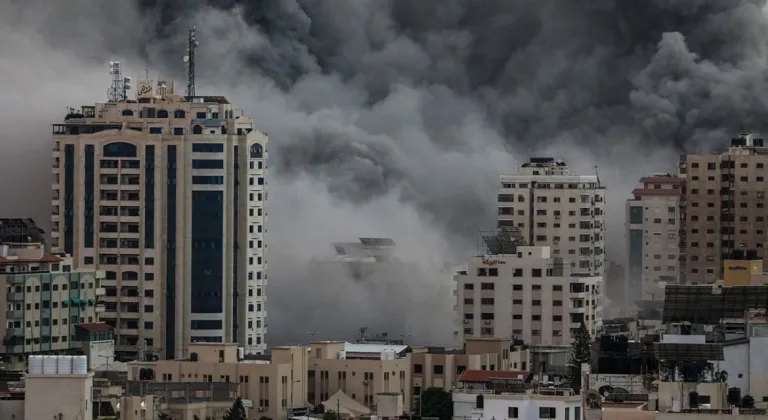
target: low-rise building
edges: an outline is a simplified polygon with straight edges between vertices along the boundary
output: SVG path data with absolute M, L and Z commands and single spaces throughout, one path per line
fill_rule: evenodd
M 527 420 L 554 419 L 582 420 L 582 404 L 581 397 L 573 393 L 571 389 L 547 388 L 536 387 L 532 384 L 530 372 L 511 372 L 466 371 L 459 379 L 459 385 L 452 393 L 454 419 L 476 420 L 485 419 L 523 419 Z
M 440 388 L 449 392 L 456 387 L 458 378 L 466 370 L 488 370 L 493 371 L 510 369 L 510 340 L 501 338 L 475 339 L 466 339 L 464 348 L 458 349 L 450 349 L 431 347 L 415 347 L 407 356 L 408 362 L 411 372 L 411 400 L 410 407 L 414 407 L 423 391 L 430 388 Z
M 315 405 L 327 400 L 339 390 L 357 402 L 376 412 L 377 394 L 402 393 L 404 402 L 411 402 L 411 368 L 406 354 L 410 348 L 406 345 L 380 344 L 354 344 L 341 341 L 317 341 L 311 343 L 309 358 L 309 387 L 307 397 L 309 403 Z
M 236 343 L 191 343 L 189 346 L 190 358 L 185 360 L 161 360 L 154 363 L 154 375 L 157 381 L 173 383 L 221 382 L 235 384 L 232 401 L 237 395 L 247 401 L 248 418 L 257 418 L 265 416 L 275 420 L 282 420 L 287 418 L 290 409 L 307 407 L 305 387 L 307 360 L 305 347 L 273 347 L 271 361 L 261 360 L 242 360 Z M 129 379 L 138 379 L 132 377 L 133 369 L 129 368 Z
M 46 251 L 44 232 L 30 219 L 0 219 L 0 285 L 4 287 L 0 293 L 0 307 L 6 308 L 0 314 L 0 335 L 3 339 L 0 348 L 6 362 L 23 364 L 27 355 L 42 353 L 62 353 L 80 349 L 81 345 L 76 339 L 76 325 L 99 322 L 99 315 L 103 310 L 99 300 L 105 293 L 99 282 L 104 278 L 104 273 L 99 271 L 71 271 L 72 261 L 68 255 L 54 255 Z

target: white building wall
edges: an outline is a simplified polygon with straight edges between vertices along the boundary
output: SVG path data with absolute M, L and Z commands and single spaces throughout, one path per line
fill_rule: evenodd
M 591 276 L 603 276 L 605 269 L 605 191 L 596 175 L 581 176 L 572 174 L 564 162 L 554 162 L 550 164 L 525 163 L 517 175 L 502 175 L 500 187 L 498 191 L 498 227 L 513 227 L 519 230 L 528 245 L 550 246 L 554 256 L 565 259 L 571 267 L 573 273 Z
M 556 419 L 582 420 L 581 405 L 581 400 L 579 396 L 547 396 L 532 394 L 503 394 L 499 395 L 483 394 L 483 409 L 477 408 L 477 398 L 479 394 L 473 393 L 466 393 L 455 391 L 452 395 L 454 409 L 453 418 L 457 420 L 502 419 L 515 418 L 523 420 L 538 420 L 546 417 L 541 417 L 541 408 L 554 408 Z M 517 418 L 509 414 L 514 414 L 515 408 L 517 412 Z
M 467 271 L 456 274 L 457 291 L 456 311 L 459 330 L 458 335 L 462 338 L 515 337 L 533 345 L 570 345 L 572 332 L 579 327 L 582 317 L 590 332 L 594 336 L 602 321 L 602 277 L 574 277 L 570 275 L 568 266 L 562 267 L 550 257 L 550 247 L 519 247 L 517 255 L 499 255 L 471 258 Z M 573 288 L 583 288 L 583 292 Z

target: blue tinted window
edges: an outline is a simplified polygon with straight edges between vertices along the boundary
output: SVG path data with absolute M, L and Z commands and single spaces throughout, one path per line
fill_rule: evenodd
M 173 129 L 173 134 L 176 135 L 183 135 L 184 133 L 184 129 L 179 127 L 177 127 Z
M 218 159 L 193 159 L 192 164 L 193 169 L 224 169 L 224 160 Z
M 224 145 L 221 143 L 193 143 L 192 147 L 194 152 L 205 153 L 224 153 Z
M 152 134 L 162 134 L 162 128 L 160 127 L 150 127 L 149 129 L 149 133 Z
M 103 157 L 137 157 L 137 150 L 136 146 L 128 143 L 122 142 L 116 142 L 108 144 L 103 147 Z
M 193 184 L 202 185 L 223 185 L 224 181 L 224 176 L 193 176 L 192 178 Z
M 223 313 L 223 258 L 224 208 L 222 191 L 193 191 L 192 196 L 191 249 L 191 313 Z

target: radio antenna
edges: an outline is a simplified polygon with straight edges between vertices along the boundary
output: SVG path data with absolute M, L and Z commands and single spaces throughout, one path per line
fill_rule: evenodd
M 195 53 L 196 49 L 199 45 L 199 43 L 196 39 L 196 26 L 189 30 L 187 54 L 184 57 L 184 62 L 186 62 L 188 66 L 187 72 L 188 76 L 187 96 L 191 98 L 195 96 Z

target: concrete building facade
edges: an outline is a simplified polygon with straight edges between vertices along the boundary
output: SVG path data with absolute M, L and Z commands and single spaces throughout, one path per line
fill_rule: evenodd
M 473 257 L 468 264 L 468 270 L 459 272 L 454 278 L 457 283 L 457 294 L 456 309 L 461 339 L 499 337 L 519 339 L 532 345 L 567 346 L 571 343 L 571 337 L 581 322 L 585 323 L 591 335 L 595 335 L 602 321 L 602 277 L 596 276 L 584 277 L 574 275 L 570 265 L 551 255 L 551 248 L 547 246 L 518 246 L 514 254 L 494 255 Z
M 238 360 L 238 344 L 214 343 L 193 343 L 188 346 L 190 358 L 186 360 L 162 360 L 155 363 L 155 376 L 158 381 L 171 383 L 180 382 L 223 382 L 236 384 L 236 395 L 249 401 L 248 418 L 258 418 L 264 416 L 277 420 L 286 419 L 290 408 L 306 407 L 306 399 L 303 393 L 306 388 L 306 373 L 302 369 L 306 369 L 307 364 L 305 347 L 278 347 L 273 349 L 271 362 Z
M 9 363 L 23 363 L 28 354 L 66 352 L 70 350 L 79 350 L 81 345 L 76 339 L 76 329 L 77 325 L 99 322 L 99 315 L 104 309 L 101 299 L 105 292 L 100 283 L 104 277 L 104 272 L 87 270 L 72 271 L 72 259 L 67 255 L 57 255 L 46 252 L 43 232 L 29 219 L 0 219 L 0 283 L 3 287 L 0 297 L 0 307 L 5 308 L 0 313 L 0 337 L 4 337 L 0 345 L 0 351 Z
M 253 129 L 253 123 L 222 96 L 181 97 L 161 81 L 155 91 L 151 81 L 141 81 L 138 100 L 100 103 L 70 112 L 63 123 L 53 124 L 53 250 L 75 255 L 74 267 L 105 271 L 106 309 L 101 318 L 115 328 L 117 353 L 133 358 L 139 349 L 169 358 L 186 357 L 186 345 L 191 342 L 238 342 L 249 353 L 262 353 L 266 347 L 264 339 L 267 330 L 265 233 L 267 190 L 267 136 Z
M 625 233 L 628 261 L 625 274 L 625 303 L 630 304 L 637 300 L 649 300 L 664 301 L 664 284 L 679 284 L 681 273 L 679 242 L 679 231 L 682 225 L 680 218 L 680 204 L 686 179 L 666 174 L 641 177 L 640 183 L 632 192 L 633 198 L 627 200 L 626 206 Z
M 679 175 L 685 179 L 685 188 L 681 206 L 685 225 L 681 233 L 680 243 L 681 251 L 685 255 L 684 280 L 687 284 L 711 284 L 722 278 L 724 259 L 768 259 L 768 252 L 764 245 L 767 239 L 768 226 L 765 195 L 767 184 L 765 169 L 768 164 L 768 151 L 762 139 L 748 133 L 732 138 L 730 147 L 722 153 L 682 156 L 679 165 Z
M 501 176 L 501 183 L 498 193 L 498 227 L 518 229 L 526 245 L 550 246 L 555 257 L 561 258 L 568 263 L 574 275 L 593 276 L 603 276 L 605 269 L 605 188 L 601 184 L 597 175 L 574 175 L 565 162 L 549 158 L 533 158 L 522 166 L 518 174 Z

